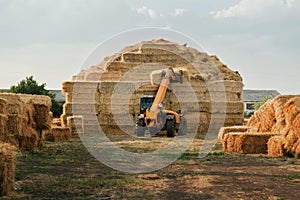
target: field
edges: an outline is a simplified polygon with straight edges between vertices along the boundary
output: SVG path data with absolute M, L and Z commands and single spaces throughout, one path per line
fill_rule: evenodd
M 111 169 L 93 158 L 78 139 L 63 143 L 46 143 L 40 151 L 32 152 L 18 156 L 16 176 L 16 191 L 14 196 L 6 199 L 282 199 L 300 199 L 300 159 L 282 157 L 272 158 L 261 155 L 248 155 L 228 154 L 221 152 L 218 144 L 210 154 L 203 158 L 197 158 L 197 148 L 192 147 L 175 162 L 169 166 L 157 171 L 145 174 L 128 174 Z M 112 136 L 112 140 L 118 145 L 127 150 L 135 152 L 140 152 L 152 150 L 160 145 L 152 145 L 148 140 L 146 144 L 140 145 L 131 141 L 126 141 L 126 137 L 118 136 Z M 157 143 L 167 142 L 171 139 L 158 137 L 152 140 Z M 201 138 L 194 143 L 197 144 L 202 142 Z

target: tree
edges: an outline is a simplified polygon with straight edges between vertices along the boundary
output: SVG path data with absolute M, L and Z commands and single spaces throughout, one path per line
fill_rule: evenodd
M 52 112 L 54 117 L 59 117 L 62 113 L 62 105 L 59 104 L 55 99 L 55 94 L 50 93 L 46 88 L 45 90 L 46 84 L 46 83 L 39 85 L 32 75 L 28 77 L 26 77 L 25 80 L 21 80 L 15 87 L 15 85 L 10 88 L 9 92 L 14 93 L 32 94 L 39 95 L 45 95 L 50 97 L 52 102 L 51 111 Z
M 264 98 L 260 100 L 260 102 L 254 104 L 254 109 L 257 110 L 264 104 L 269 100 L 271 99 L 271 98 L 267 96 L 265 97 Z

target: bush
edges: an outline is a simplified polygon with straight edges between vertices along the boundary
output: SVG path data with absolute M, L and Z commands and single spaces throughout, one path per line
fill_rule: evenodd
M 254 111 L 249 111 L 244 113 L 244 117 L 245 119 L 249 119 L 254 113 Z
M 14 93 L 32 94 L 37 95 L 45 95 L 50 97 L 52 102 L 51 111 L 52 112 L 54 117 L 59 117 L 62 113 L 62 105 L 58 103 L 55 99 L 55 94 L 50 93 L 49 91 L 45 89 L 46 85 L 46 83 L 39 85 L 36 80 L 34 80 L 33 76 L 29 76 L 31 77 L 26 77 L 25 79 L 20 81 L 17 85 L 11 86 L 9 92 Z
M 254 104 L 254 109 L 257 110 L 264 104 L 269 100 L 271 99 L 271 98 L 267 96 L 265 97 L 264 98 L 260 100 L 260 102 Z

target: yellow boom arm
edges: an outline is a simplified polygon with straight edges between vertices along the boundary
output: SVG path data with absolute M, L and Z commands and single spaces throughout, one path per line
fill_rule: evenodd
M 170 67 L 166 72 L 166 74 L 163 78 L 159 87 L 158 91 L 156 95 L 153 103 L 150 109 L 146 111 L 146 120 L 148 119 L 152 120 L 151 121 L 148 126 L 154 126 L 155 120 L 157 120 L 157 117 L 160 111 L 160 109 L 159 107 L 163 101 L 165 97 L 168 87 L 170 83 L 170 79 L 176 80 L 176 77 L 174 71 L 172 67 Z M 166 111 L 166 113 L 172 114 L 175 116 L 176 122 L 177 123 L 179 123 L 180 118 L 178 114 L 176 112 L 170 111 Z

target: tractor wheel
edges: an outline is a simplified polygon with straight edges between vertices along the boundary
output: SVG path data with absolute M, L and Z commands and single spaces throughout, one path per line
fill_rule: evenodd
M 178 136 L 186 135 L 187 129 L 187 121 L 185 117 L 183 116 L 181 116 L 180 121 L 180 125 L 178 131 Z
M 143 119 L 138 119 L 136 125 L 136 133 L 137 137 L 144 137 L 145 131 L 145 127 L 143 125 Z
M 136 129 L 136 133 L 137 137 L 144 137 L 145 132 L 145 128 L 140 126 L 137 126 Z
M 156 136 L 159 131 L 158 132 L 159 129 L 155 127 L 148 127 L 149 132 L 151 137 Z
M 170 120 L 167 120 L 166 122 L 167 136 L 168 137 L 174 137 L 175 135 L 175 123 L 174 119 Z

